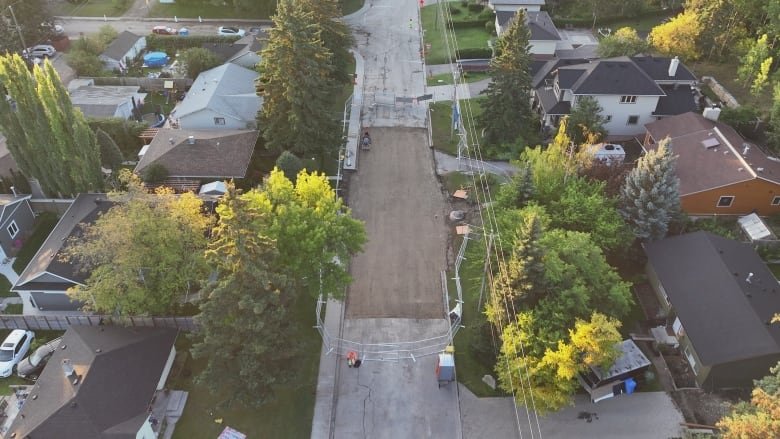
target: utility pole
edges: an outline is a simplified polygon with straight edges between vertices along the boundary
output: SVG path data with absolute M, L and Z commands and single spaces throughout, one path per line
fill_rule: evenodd
M 14 24 L 14 25 L 16 29 L 22 45 L 22 53 L 24 54 L 27 48 L 22 35 L 21 30 L 19 26 L 13 10 L 12 5 L 9 5 L 8 8 L 10 10 Z

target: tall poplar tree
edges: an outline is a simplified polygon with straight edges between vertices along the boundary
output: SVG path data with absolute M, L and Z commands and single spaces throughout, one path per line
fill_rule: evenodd
M 668 229 L 668 225 L 680 212 L 679 178 L 675 174 L 675 157 L 672 152 L 670 139 L 666 138 L 660 142 L 658 148 L 649 152 L 637 161 L 637 166 L 628 175 L 621 190 L 618 210 L 640 240 L 653 240 L 665 238 Z
M 533 112 L 530 107 L 531 78 L 529 73 L 531 60 L 529 40 L 530 32 L 526 24 L 526 14 L 520 9 L 507 30 L 496 42 L 496 56 L 491 60 L 489 71 L 492 81 L 482 93 L 487 97 L 487 101 L 483 106 L 483 111 L 478 120 L 480 126 L 484 128 L 485 140 L 488 144 L 509 144 L 518 141 L 522 144 L 526 144 L 534 128 L 531 124 Z
M 268 148 L 275 151 L 290 150 L 303 155 L 318 154 L 322 157 L 336 154 L 340 140 L 340 126 L 330 110 L 337 84 L 333 77 L 336 69 L 333 63 L 333 52 L 324 44 L 322 26 L 317 21 L 317 14 L 307 6 L 306 0 L 280 0 L 277 13 L 273 18 L 275 26 L 269 30 L 268 46 L 263 50 L 259 65 L 258 92 L 265 100 L 257 119 Z
M 102 190 L 103 180 L 100 167 L 100 153 L 96 138 L 80 111 L 73 108 L 70 98 L 57 73 L 49 61 L 45 61 L 42 68 L 36 67 L 31 75 L 23 59 L 17 55 L 0 56 L 0 84 L 7 90 L 8 98 L 0 100 L 0 128 L 6 136 L 9 150 L 25 175 L 38 179 L 44 191 L 53 195 L 70 196 L 83 192 Z

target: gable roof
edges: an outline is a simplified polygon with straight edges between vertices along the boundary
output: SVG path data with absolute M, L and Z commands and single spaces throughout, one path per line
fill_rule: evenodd
M 247 47 L 248 44 L 241 44 L 237 42 L 223 43 L 212 42 L 210 43 L 202 43 L 201 47 L 206 49 L 215 54 L 223 63 L 228 60 Z
M 16 210 L 21 206 L 23 201 L 31 199 L 31 195 L 22 195 L 0 194 L 0 226 L 11 218 Z
M 552 20 L 547 12 L 543 11 L 525 11 L 526 24 L 530 33 L 530 41 L 555 41 L 562 40 Z M 499 27 L 502 31 L 506 30 L 516 16 L 518 11 L 495 11 L 496 17 Z
M 731 127 L 723 123 L 709 120 L 697 113 L 690 112 L 679 115 L 665 118 L 645 125 L 647 132 L 651 137 L 652 144 L 644 146 L 649 150 L 657 149 L 659 141 L 670 136 L 673 152 L 677 156 L 676 171 L 680 181 L 680 195 L 682 196 L 757 178 L 780 184 L 780 163 L 771 159 L 757 147 L 747 144 L 750 148 L 746 155 L 742 155 L 746 144 L 740 135 Z M 716 146 L 708 148 L 703 145 L 704 141 L 715 142 Z
M 39 378 L 5 436 L 40 438 L 63 437 L 63 431 L 70 437 L 85 439 L 96 438 L 133 439 L 149 415 L 148 409 L 164 370 L 177 335 L 177 330 L 162 328 L 106 326 L 71 326 L 66 332 L 61 343 L 64 349 L 57 349 Z M 80 378 L 79 384 L 73 385 L 60 366 L 64 359 L 69 359 Z
M 85 116 L 96 117 L 111 117 L 115 115 L 117 106 L 124 103 L 128 103 L 132 104 L 131 100 L 134 96 L 144 98 L 147 93 L 139 93 L 140 86 L 98 86 L 90 85 L 88 86 L 81 86 L 70 92 L 70 96 L 73 106 L 79 108 Z
M 625 95 L 648 96 L 662 96 L 663 92 L 657 83 L 627 57 L 612 58 L 592 61 L 585 64 L 564 66 L 558 67 L 558 76 L 573 81 L 565 87 L 562 81 L 560 88 L 571 89 L 575 95 Z
M 777 280 L 750 244 L 737 242 L 708 232 L 700 231 L 644 244 L 644 250 L 691 342 L 702 363 L 712 365 L 780 353 L 780 326 L 768 324 L 773 314 L 780 310 L 780 287 Z
M 262 98 L 256 94 L 255 79 L 260 75 L 255 71 L 231 63 L 227 63 L 215 68 L 202 72 L 193 83 L 185 98 L 177 107 L 175 111 L 175 117 L 181 118 L 207 108 L 240 119 L 250 117 L 253 121 L 257 111 L 256 107 L 262 103 Z
M 564 59 L 556 58 L 555 59 L 544 61 L 542 66 L 537 68 L 532 78 L 532 87 L 538 87 L 543 84 L 546 79 L 552 80 L 555 77 L 553 73 L 560 67 L 574 65 L 587 64 L 590 60 L 582 58 L 568 58 Z
M 104 51 L 102 54 L 106 58 L 119 61 L 129 52 L 138 41 L 140 39 L 145 37 L 137 35 L 128 31 L 122 31 L 116 38 Z
M 664 57 L 642 56 L 629 57 L 633 63 L 646 73 L 649 77 L 658 82 L 664 82 L 668 81 L 675 82 L 688 82 L 692 83 L 696 81 L 695 75 L 680 61 L 677 67 L 675 76 L 668 76 L 670 64 L 674 58 Z
M 150 144 L 146 152 L 139 161 L 134 171 L 139 174 L 152 163 L 162 164 L 168 171 L 169 177 L 206 178 L 245 178 L 259 133 L 253 130 L 225 130 L 195 131 L 179 129 L 161 129 Z M 189 136 L 194 136 L 194 144 L 189 143 Z
M 666 85 L 661 85 L 664 95 L 659 98 L 655 111 L 652 115 L 656 116 L 670 116 L 698 111 L 698 107 L 691 85 Z
M 107 199 L 106 194 L 79 194 L 60 219 L 41 247 L 21 274 L 11 290 L 65 290 L 70 287 L 85 281 L 88 276 L 69 263 L 61 262 L 60 256 L 68 238 L 79 234 L 82 230 L 78 226 L 82 223 L 93 223 L 103 213 L 109 210 L 115 203 Z

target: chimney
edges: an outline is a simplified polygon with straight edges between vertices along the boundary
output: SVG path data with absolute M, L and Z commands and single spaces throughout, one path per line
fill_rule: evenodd
M 744 148 L 742 153 L 743 157 L 746 156 L 750 148 L 750 145 L 746 143 L 742 145 Z
M 751 283 L 751 280 L 754 275 L 754 273 L 750 272 L 747 277 L 746 280 L 747 283 Z
M 64 375 L 70 380 L 71 380 L 73 385 L 78 385 L 80 377 L 76 374 L 74 370 L 70 359 L 62 359 L 62 367 Z
M 670 77 L 674 77 L 676 74 L 677 69 L 679 65 L 679 60 L 677 56 L 674 57 L 674 58 L 670 60 L 670 63 L 668 73 Z
M 189 136 L 188 137 L 188 144 L 190 145 L 194 145 L 195 143 L 195 136 L 191 135 Z
M 18 195 L 16 191 L 14 186 L 11 186 L 10 188 L 14 196 L 14 197 L 18 197 Z

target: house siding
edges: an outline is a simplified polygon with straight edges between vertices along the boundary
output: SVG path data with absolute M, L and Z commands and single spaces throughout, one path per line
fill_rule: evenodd
M 35 223 L 35 215 L 26 199 L 12 206 L 8 206 L 7 208 L 13 209 L 13 213 L 0 225 L 0 246 L 8 257 L 12 257 L 17 253 L 19 249 L 13 246 L 14 241 L 19 240 L 23 241 L 30 235 Z M 19 230 L 15 237 L 11 237 L 7 229 L 12 221 L 15 222 Z
M 645 271 L 647 275 L 648 281 L 656 295 L 656 298 L 663 313 L 664 317 L 668 316 L 671 311 L 671 306 L 667 301 L 665 295 L 664 290 L 656 273 L 651 264 L 648 262 L 645 267 Z
M 532 40 L 528 42 L 530 47 L 529 51 L 531 54 L 540 55 L 553 55 L 555 52 L 557 44 L 557 41 L 551 40 Z
M 255 120 L 248 121 L 242 119 L 238 119 L 233 115 L 228 115 L 214 111 L 207 108 L 184 116 L 178 119 L 181 128 L 186 129 L 215 130 L 215 129 L 224 130 L 239 130 L 254 129 L 256 124 Z M 224 118 L 225 125 L 216 125 L 213 118 Z
M 148 416 L 147 418 L 141 426 L 136 435 L 136 439 L 157 439 L 157 435 L 153 430 Z
M 712 367 L 710 372 L 706 378 L 700 382 L 701 387 L 707 390 L 738 387 L 752 387 L 753 379 L 758 379 L 769 374 L 769 369 L 777 364 L 780 359 L 780 354 L 773 354 L 765 356 L 716 365 Z
M 621 95 L 602 95 L 594 96 L 603 110 L 601 113 L 604 116 L 611 116 L 611 121 L 606 123 L 604 127 L 610 135 L 628 135 L 639 134 L 645 132 L 645 124 L 652 122 L 656 120 L 653 114 L 657 106 L 659 98 L 658 96 L 637 96 L 636 103 L 626 104 L 620 104 Z M 636 124 L 628 125 L 628 118 L 633 115 L 638 116 L 638 120 Z
M 683 211 L 690 215 L 716 215 L 720 214 L 733 215 L 744 215 L 754 212 L 762 216 L 780 213 L 780 205 L 772 206 L 771 201 L 776 196 L 780 196 L 780 185 L 760 179 L 751 180 L 692 194 L 681 196 L 681 206 Z M 732 205 L 728 207 L 716 207 L 721 196 L 735 196 Z M 746 172 L 746 177 L 750 176 Z
M 136 42 L 130 50 L 120 59 L 113 59 L 108 57 L 104 55 L 100 55 L 100 58 L 104 64 L 107 70 L 119 70 L 119 62 L 122 61 L 126 64 L 130 61 L 134 59 L 143 52 L 146 47 L 146 41 L 145 37 L 141 37 Z

